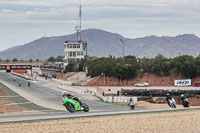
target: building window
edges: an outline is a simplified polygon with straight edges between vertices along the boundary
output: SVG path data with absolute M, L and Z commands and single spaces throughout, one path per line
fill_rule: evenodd
M 76 57 L 76 52 L 73 52 L 73 57 Z
M 70 45 L 70 48 L 73 48 L 73 45 Z
M 76 45 L 74 43 L 73 48 L 76 48 Z
M 73 55 L 73 53 L 71 51 L 69 54 L 69 57 L 72 57 Z
M 80 48 L 80 44 L 77 44 L 77 48 Z
M 69 44 L 67 44 L 67 48 L 70 48 Z
M 83 51 L 77 51 L 77 56 L 83 56 Z

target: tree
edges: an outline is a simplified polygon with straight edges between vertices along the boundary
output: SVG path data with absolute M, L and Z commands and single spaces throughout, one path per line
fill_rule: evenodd
M 33 60 L 31 59 L 29 59 L 29 62 L 33 62 Z
M 41 60 L 37 59 L 36 58 L 36 62 L 39 62 Z
M 177 73 L 181 73 L 184 76 L 188 78 L 192 78 L 196 76 L 197 75 L 196 70 L 195 60 L 193 56 L 186 55 L 182 55 L 182 56 L 175 57 L 173 60 L 173 66 L 176 70 Z
M 52 62 L 52 63 L 56 61 L 57 60 L 53 57 L 51 57 L 47 59 L 48 62 Z
M 71 72 L 76 72 L 76 62 L 74 61 L 70 62 L 69 63 L 65 68 L 64 73 Z
M 78 61 L 78 71 L 84 71 L 85 65 L 86 60 L 80 60 L 82 61 Z
M 153 65 L 154 71 L 153 69 L 154 73 L 155 73 L 161 76 L 168 76 L 170 73 L 171 68 L 172 70 L 171 64 L 171 60 L 159 54 L 159 55 L 154 58 L 153 61 Z
M 13 58 L 13 62 L 17 62 L 19 60 L 17 58 Z
M 58 56 L 56 59 L 56 62 L 63 62 L 63 57 L 62 56 Z
M 2 61 L 0 57 L 0 63 Z
M 200 76 L 200 55 L 197 57 L 196 57 L 195 61 L 196 71 L 196 75 L 199 76 Z
M 6 62 L 9 62 L 9 59 L 6 59 Z

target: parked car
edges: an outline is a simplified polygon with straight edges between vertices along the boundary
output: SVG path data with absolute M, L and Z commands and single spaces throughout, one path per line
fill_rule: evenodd
M 137 87 L 146 87 L 150 85 L 146 82 L 141 82 L 134 85 Z

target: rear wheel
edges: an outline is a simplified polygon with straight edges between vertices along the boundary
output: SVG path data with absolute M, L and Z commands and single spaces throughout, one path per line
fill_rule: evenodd
M 69 112 L 74 113 L 75 112 L 75 108 L 74 107 L 71 103 L 67 103 L 65 107 L 66 107 L 66 108 Z
M 189 103 L 186 103 L 182 105 L 185 107 L 189 107 Z
M 89 112 L 89 106 L 87 104 L 83 103 L 82 104 L 83 109 L 84 107 L 83 111 L 85 112 Z

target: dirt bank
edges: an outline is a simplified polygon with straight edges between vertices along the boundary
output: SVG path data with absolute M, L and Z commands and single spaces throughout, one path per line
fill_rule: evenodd
M 147 82 L 151 85 L 149 86 L 173 86 L 174 84 L 174 80 L 186 79 L 186 78 L 180 75 L 176 75 L 164 76 L 159 76 L 155 74 L 145 73 L 141 77 L 135 76 L 137 77 L 127 80 L 121 80 L 121 82 L 118 78 L 112 77 L 106 77 L 105 80 L 105 85 L 108 86 L 134 86 L 136 83 L 141 82 Z M 102 76 L 97 76 L 91 81 L 86 85 L 90 86 L 104 86 L 104 77 Z M 192 79 L 192 86 L 196 86 L 195 85 L 196 82 L 200 82 L 200 78 L 198 77 Z

